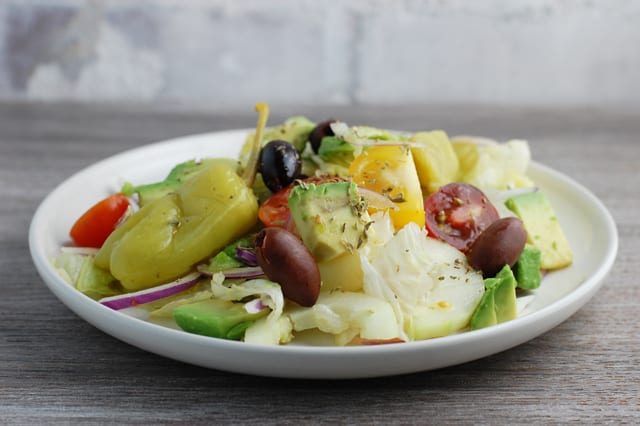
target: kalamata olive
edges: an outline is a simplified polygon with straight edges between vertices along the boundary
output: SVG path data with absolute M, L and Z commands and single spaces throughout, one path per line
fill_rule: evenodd
M 332 122 L 333 123 L 337 121 L 333 119 L 329 119 L 318 124 L 312 131 L 309 136 L 309 141 L 314 152 L 318 152 L 322 139 L 327 136 L 333 136 L 335 135 L 331 127 Z
M 259 232 L 255 240 L 255 250 L 259 265 L 270 280 L 280 284 L 284 296 L 302 306 L 309 307 L 315 304 L 319 295 L 321 283 L 320 273 L 316 262 L 312 255 L 299 238 L 285 229 L 273 227 L 267 227 Z
M 268 189 L 274 193 L 289 185 L 300 175 L 301 169 L 301 161 L 300 154 L 292 144 L 286 141 L 280 140 L 274 140 L 269 142 L 262 148 L 259 159 L 258 170 L 262 175 L 263 180 Z
M 477 237 L 470 247 L 467 253 L 467 257 L 470 265 L 476 269 L 482 271 L 484 278 L 493 277 L 498 272 L 507 264 L 511 267 L 515 264 L 525 246 L 527 238 L 527 233 L 520 219 L 513 217 L 508 217 L 496 220 Z

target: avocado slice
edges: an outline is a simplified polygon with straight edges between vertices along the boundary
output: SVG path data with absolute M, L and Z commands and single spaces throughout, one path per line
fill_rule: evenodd
M 516 280 L 509 265 L 505 265 L 501 271 L 494 277 L 485 279 L 485 292 L 470 321 L 470 328 L 474 330 L 487 327 L 501 323 L 515 318 L 517 314 L 517 308 L 515 290 Z
M 540 286 L 542 278 L 540 268 L 541 270 L 541 251 L 536 247 L 530 244 L 526 244 L 514 266 L 513 272 L 517 282 L 517 287 L 526 290 L 532 290 L 537 288 Z
M 573 253 L 550 202 L 544 193 L 537 191 L 513 196 L 505 201 L 506 207 L 513 212 L 521 219 L 528 234 L 528 242 L 541 251 L 541 268 L 550 270 L 557 269 L 570 265 L 573 260 Z
M 366 230 L 370 221 L 365 202 L 359 194 L 355 182 L 345 182 L 299 185 L 292 190 L 288 202 L 293 220 L 304 243 L 318 262 L 327 261 L 337 257 L 346 252 L 352 252 L 366 242 L 367 236 Z
M 196 334 L 232 340 L 241 340 L 247 328 L 251 326 L 256 320 L 267 315 L 270 310 L 264 309 L 256 313 L 248 313 L 244 308 L 243 304 L 229 301 L 213 299 L 180 306 L 173 311 L 174 319 L 179 327 L 185 331 Z

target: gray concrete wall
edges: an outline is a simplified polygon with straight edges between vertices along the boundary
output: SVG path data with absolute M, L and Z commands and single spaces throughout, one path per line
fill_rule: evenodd
M 116 1 L 44 0 L 34 1 L 2 0 L 0 4 L 0 100 L 101 102 L 120 101 L 196 105 L 214 109 L 245 109 L 259 99 L 276 104 L 469 104 L 640 107 L 640 1 L 575 0 L 397 1 L 367 0 L 266 0 L 162 0 Z

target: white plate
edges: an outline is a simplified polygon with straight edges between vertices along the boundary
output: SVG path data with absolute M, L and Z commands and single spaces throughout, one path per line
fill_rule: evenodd
M 529 171 L 532 178 L 550 199 L 574 250 L 575 260 L 571 267 L 547 275 L 532 301 L 517 319 L 492 327 L 431 340 L 401 344 L 358 347 L 262 346 L 195 335 L 143 321 L 105 307 L 78 292 L 58 276 L 51 264 L 51 258 L 68 238 L 68 232 L 74 220 L 91 205 L 120 187 L 124 180 L 140 183 L 161 179 L 179 161 L 208 156 L 224 156 L 235 158 L 244 140 L 246 129 L 192 136 L 154 144 L 120 154 L 90 166 L 69 178 L 48 195 L 36 211 L 30 227 L 29 243 L 34 263 L 46 284 L 61 301 L 81 317 L 103 331 L 127 343 L 157 354 L 201 366 L 242 373 L 268 376 L 306 378 L 362 378 L 408 373 L 450 366 L 494 354 L 527 341 L 549 330 L 568 318 L 593 296 L 614 263 L 618 245 L 617 231 L 612 217 L 600 201 L 582 186 L 564 175 L 538 164 L 532 164 Z

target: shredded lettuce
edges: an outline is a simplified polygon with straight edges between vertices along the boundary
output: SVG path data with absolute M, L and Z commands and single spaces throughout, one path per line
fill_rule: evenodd
M 340 345 L 345 345 L 359 335 L 362 339 L 383 340 L 402 337 L 402 328 L 398 327 L 392 307 L 387 302 L 376 297 L 357 292 L 334 291 L 321 293 L 315 305 L 307 308 L 297 306 L 287 310 L 295 331 L 302 331 L 316 328 L 323 332 L 335 335 L 335 344 Z
M 513 140 L 503 143 L 477 145 L 477 159 L 470 170 L 466 171 L 461 179 L 484 190 L 491 188 L 503 190 L 518 187 L 528 187 L 533 186 L 533 182 L 525 175 L 531 159 L 531 153 L 527 142 L 523 140 Z
M 172 318 L 174 309 L 180 306 L 199 302 L 210 299 L 214 296 L 210 290 L 205 290 L 193 292 L 189 289 L 188 291 L 180 294 L 163 300 L 159 307 L 155 308 L 157 304 L 155 302 L 145 305 L 140 305 L 154 310 L 150 310 L 150 317 L 155 318 Z M 172 299 L 168 302 L 165 302 L 169 299 Z
M 363 290 L 365 294 L 372 296 L 385 301 L 391 306 L 394 316 L 395 323 L 399 330 L 399 337 L 406 341 L 410 340 L 408 335 L 404 329 L 409 329 L 411 325 L 410 320 L 411 316 L 406 316 L 399 299 L 395 294 L 392 289 L 379 271 L 375 269 L 365 255 L 361 253 L 361 264 L 363 272 Z
M 389 211 L 379 211 L 371 214 L 371 219 L 372 223 L 369 228 L 368 233 L 369 238 L 366 246 L 371 252 L 370 257 L 377 248 L 384 246 L 395 234 L 395 228 L 388 212 Z
M 402 326 L 409 339 L 422 339 L 449 334 L 467 326 L 470 318 L 481 298 L 484 290 L 482 275 L 470 267 L 462 253 L 445 243 L 428 237 L 425 231 L 412 222 L 403 228 L 370 258 L 363 256 L 364 286 L 365 293 L 386 300 L 393 307 L 397 323 Z
M 335 136 L 323 137 L 318 151 L 318 155 L 323 161 L 328 162 L 348 168 L 354 158 L 353 154 L 354 152 L 354 146 Z
M 288 316 L 282 316 L 275 320 L 269 320 L 268 316 L 258 320 L 245 331 L 244 342 L 271 345 L 284 344 L 290 342 L 293 336 L 292 332 L 293 328 L 292 324 Z
M 407 135 L 369 126 L 355 126 L 349 127 L 345 122 L 336 122 L 331 125 L 331 128 L 335 135 L 349 143 L 355 145 L 361 145 L 363 140 L 399 141 L 409 140 L 408 139 Z
M 263 304 L 272 310 L 263 321 L 258 321 L 248 328 L 245 334 L 245 341 L 276 345 L 290 341 L 292 337 L 291 328 L 287 324 L 288 319 L 282 317 L 284 306 L 284 297 L 281 288 L 277 283 L 264 279 L 255 279 L 237 283 L 225 284 L 224 273 L 215 273 L 211 281 L 211 289 L 214 297 L 222 300 L 237 301 L 250 297 L 258 297 Z
M 326 161 L 313 151 L 310 143 L 307 143 L 301 155 L 301 157 L 306 164 L 307 174 L 311 171 L 315 173 L 319 171 L 323 174 L 342 176 L 348 176 L 348 166 L 346 167 L 342 164 Z
M 77 254 L 66 252 L 62 252 L 55 258 L 53 263 L 59 274 L 68 282 L 81 292 L 86 295 L 97 300 L 103 297 L 113 296 L 122 293 L 123 289 L 118 282 L 109 272 L 95 266 L 94 261 L 94 256 Z

